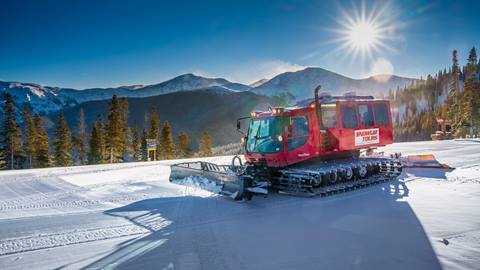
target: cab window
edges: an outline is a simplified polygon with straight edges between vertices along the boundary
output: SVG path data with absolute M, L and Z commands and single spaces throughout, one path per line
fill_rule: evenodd
M 269 118 L 261 118 L 253 119 L 250 123 L 249 131 L 247 137 L 246 148 L 248 152 L 271 153 L 281 151 L 283 147 L 283 143 L 276 138 L 283 133 L 283 118 L 277 117 L 271 117 Z
M 354 105 L 342 104 L 341 107 L 342 120 L 342 124 L 343 128 L 357 128 L 358 126 L 357 120 L 355 107 Z
M 389 125 L 390 122 L 389 119 L 388 107 L 386 103 L 377 103 L 375 104 L 374 105 L 375 115 L 376 125 L 380 126 L 384 126 Z
M 360 122 L 362 127 L 367 127 L 374 126 L 374 122 L 372 106 L 368 104 L 361 104 L 359 105 L 358 106 L 358 111 L 360 118 Z
M 288 147 L 287 149 L 290 150 L 303 146 L 307 141 L 309 133 L 309 129 L 308 120 L 307 116 L 295 116 L 290 118 L 290 122 L 288 134 L 288 139 L 287 143 Z
M 324 105 L 321 105 L 322 125 L 323 128 L 336 128 L 338 125 L 337 117 L 336 104 L 328 104 Z

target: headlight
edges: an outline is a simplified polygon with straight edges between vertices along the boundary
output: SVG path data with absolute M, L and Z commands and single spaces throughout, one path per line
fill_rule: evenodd
M 277 138 L 279 142 L 282 142 L 283 140 L 283 136 L 282 135 L 278 135 L 278 137 Z

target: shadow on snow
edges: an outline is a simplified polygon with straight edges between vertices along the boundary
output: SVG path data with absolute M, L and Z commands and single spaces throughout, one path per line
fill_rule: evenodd
M 204 198 L 191 196 L 142 200 L 104 213 L 125 218 L 151 232 L 145 236 L 122 243 L 111 253 L 89 265 L 86 269 L 310 269 L 441 269 L 440 264 L 421 223 L 407 202 L 400 200 L 408 194 L 408 189 L 404 181 L 398 180 L 390 183 L 322 199 L 311 199 L 272 194 L 268 198 L 256 197 L 250 202 L 237 202 L 218 196 Z

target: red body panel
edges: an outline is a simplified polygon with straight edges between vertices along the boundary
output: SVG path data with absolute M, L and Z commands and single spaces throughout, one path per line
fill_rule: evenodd
M 339 100 L 335 102 L 337 114 L 338 123 L 337 127 L 321 130 L 317 116 L 316 110 L 313 103 L 306 107 L 298 108 L 288 108 L 280 115 L 285 117 L 304 116 L 308 116 L 308 138 L 305 144 L 294 149 L 288 150 L 288 139 L 283 140 L 283 148 L 280 152 L 263 154 L 264 153 L 246 153 L 245 157 L 248 162 L 265 164 L 269 167 L 283 167 L 311 159 L 317 157 L 321 157 L 339 153 L 346 153 L 358 150 L 387 145 L 393 143 L 392 124 L 389 102 L 385 100 Z M 362 104 L 375 104 L 378 103 L 383 103 L 387 105 L 388 110 L 388 124 L 382 126 L 377 124 L 377 115 L 373 109 L 374 125 L 370 126 L 361 126 L 357 108 L 355 113 L 358 126 L 357 128 L 343 128 L 342 121 L 343 118 L 341 108 L 341 104 L 352 105 L 356 108 Z M 322 142 L 320 135 L 326 131 L 329 142 L 329 146 L 327 151 Z M 262 112 L 255 116 L 259 118 L 275 116 L 272 112 Z M 283 138 L 287 138 L 288 132 L 286 127 L 282 135 Z

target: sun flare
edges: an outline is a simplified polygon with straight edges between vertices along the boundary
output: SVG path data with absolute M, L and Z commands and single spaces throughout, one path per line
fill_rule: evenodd
M 349 37 L 349 41 L 353 47 L 365 50 L 368 49 L 376 44 L 378 40 L 378 29 L 374 25 L 364 22 L 360 22 L 360 23 L 353 25 L 350 30 Z
M 338 45 L 329 53 L 340 57 L 339 60 L 349 59 L 351 63 L 356 63 L 366 67 L 372 66 L 379 58 L 385 57 L 390 53 L 397 53 L 396 45 L 401 43 L 401 35 L 399 35 L 398 30 L 404 27 L 404 22 L 396 21 L 397 15 L 393 7 L 386 2 L 373 4 L 368 7 L 365 1 L 361 1 L 360 7 L 354 4 L 351 9 L 346 9 L 341 6 L 339 7 L 340 13 L 335 19 L 337 25 L 329 30 L 337 34 L 329 42 Z

